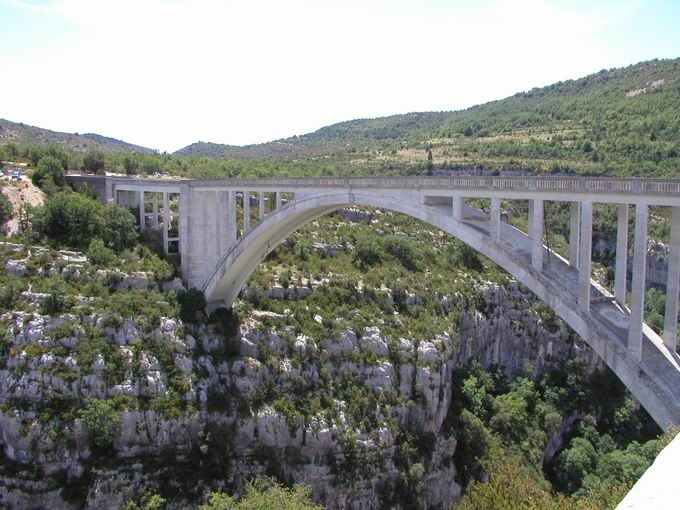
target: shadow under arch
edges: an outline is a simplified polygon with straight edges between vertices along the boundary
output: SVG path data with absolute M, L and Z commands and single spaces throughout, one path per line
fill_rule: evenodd
M 634 359 L 608 325 L 580 308 L 574 296 L 548 275 L 533 269 L 531 264 L 464 221 L 460 221 L 436 208 L 413 200 L 378 192 L 351 192 L 322 193 L 306 195 L 269 214 L 230 248 L 214 269 L 202 289 L 213 308 L 221 305 L 230 307 L 245 283 L 259 264 L 276 246 L 297 229 L 321 216 L 345 207 L 362 206 L 386 209 L 407 215 L 438 228 L 462 241 L 503 268 L 542 300 L 580 336 L 614 372 L 663 429 L 680 424 L 680 397 L 673 394 L 680 386 L 680 376 L 676 356 L 662 351 L 657 342 L 651 340 L 649 335 L 656 335 L 646 327 L 642 362 Z M 661 376 L 653 370 L 665 361 L 666 365 Z

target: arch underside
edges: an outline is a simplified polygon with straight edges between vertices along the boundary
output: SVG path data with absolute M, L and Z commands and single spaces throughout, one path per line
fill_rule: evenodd
M 421 203 L 411 198 L 372 191 L 327 193 L 302 197 L 271 213 L 231 247 L 215 269 L 203 288 L 210 303 L 231 306 L 244 284 L 265 256 L 295 230 L 321 216 L 348 206 L 364 206 L 387 209 L 408 215 L 442 230 L 459 239 L 496 263 L 532 291 L 585 340 L 616 374 L 664 430 L 674 425 L 680 425 L 680 366 L 677 354 L 669 352 L 663 345 L 663 340 L 645 325 L 641 362 L 637 360 L 626 351 L 629 314 L 596 286 L 591 287 L 593 302 L 589 312 L 583 312 L 576 301 L 578 272 L 555 253 L 545 254 L 546 262 L 542 273 L 531 268 L 531 242 L 526 235 L 513 227 L 503 223 L 501 229 L 501 242 L 494 242 L 487 233 L 489 222 L 479 218 L 458 220 L 452 217 L 451 210 Z M 480 212 L 469 208 L 469 212 Z

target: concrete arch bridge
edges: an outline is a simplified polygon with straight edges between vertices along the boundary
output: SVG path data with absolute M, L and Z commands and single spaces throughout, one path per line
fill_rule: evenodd
M 187 285 L 203 290 L 211 306 L 230 306 L 260 261 L 292 232 L 320 216 L 347 206 L 370 206 L 406 214 L 451 234 L 504 268 L 552 308 L 598 353 L 663 429 L 680 425 L 680 358 L 675 354 L 680 276 L 680 180 L 556 177 L 406 177 L 207 180 L 138 179 L 115 177 L 71 176 L 67 178 L 77 190 L 85 184 L 103 199 L 139 211 L 140 228 L 161 230 L 166 253 L 176 250 L 181 257 L 182 276 Z M 643 322 L 648 214 L 650 206 L 670 206 L 672 218 L 664 332 L 661 338 Z M 618 205 L 617 245 L 614 295 L 591 280 L 592 227 L 593 205 L 599 202 Z M 544 202 L 563 201 L 571 203 L 569 259 L 559 256 L 544 245 Z M 501 220 L 501 200 L 529 200 L 528 235 Z M 629 208 L 636 209 L 630 301 L 627 286 Z M 474 198 L 490 199 L 490 213 L 467 206 L 464 200 Z

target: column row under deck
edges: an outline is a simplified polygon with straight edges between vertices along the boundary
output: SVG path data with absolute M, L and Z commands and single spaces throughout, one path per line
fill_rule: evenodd
M 179 208 L 180 192 L 133 190 L 116 190 L 112 197 L 118 206 L 128 209 L 138 218 L 140 234 L 151 231 L 162 231 L 162 238 L 163 250 L 166 255 L 179 253 Z
M 630 318 L 630 324 L 627 335 L 627 349 L 637 360 L 641 359 L 642 349 L 646 279 L 648 228 L 648 206 L 643 204 L 617 204 L 617 233 L 614 288 L 614 299 Z M 593 201 L 570 202 L 569 264 L 578 272 L 577 303 L 583 311 L 590 312 L 592 287 L 591 282 L 592 267 Z M 671 237 L 668 258 L 668 269 L 663 337 L 664 343 L 671 352 L 675 352 L 677 339 L 680 280 L 680 207 L 671 207 Z M 529 199 L 527 234 L 531 241 L 531 265 L 534 270 L 542 272 L 547 250 L 544 246 L 544 201 L 540 199 Z M 489 235 L 494 242 L 501 243 L 501 198 L 490 198 Z M 627 308 L 628 274 L 628 226 L 630 205 L 635 206 L 635 224 L 630 301 Z M 474 197 L 453 196 L 451 216 L 460 221 L 464 220 L 464 199 Z

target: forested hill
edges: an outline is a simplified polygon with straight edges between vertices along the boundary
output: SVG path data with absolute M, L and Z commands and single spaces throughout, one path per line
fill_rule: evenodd
M 59 132 L 0 119 L 0 144 L 9 142 L 24 143 L 55 144 L 77 152 L 92 150 L 101 150 L 107 152 L 133 152 L 155 153 L 155 150 L 136 145 L 112 138 L 93 133 L 77 134 Z
M 680 59 L 649 61 L 623 68 L 601 71 L 583 78 L 558 83 L 460 111 L 403 114 L 383 118 L 355 120 L 335 124 L 306 135 L 261 144 L 240 147 L 200 142 L 182 149 L 178 154 L 221 158 L 254 159 L 276 157 L 315 158 L 320 156 L 361 166 L 410 165 L 429 165 L 440 170 L 475 167 L 492 169 L 514 167 L 532 171 L 567 171 L 645 175 L 680 175 Z

